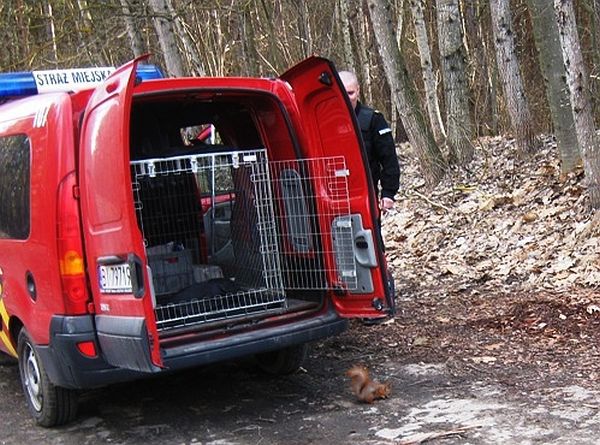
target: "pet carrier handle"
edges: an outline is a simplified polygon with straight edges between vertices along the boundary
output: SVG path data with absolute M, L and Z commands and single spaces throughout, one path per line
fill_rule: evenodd
M 367 267 L 376 267 L 378 263 L 375 252 L 372 231 L 369 229 L 360 229 L 354 234 L 355 254 L 356 261 L 362 266 Z
M 145 292 L 144 279 L 144 269 L 143 264 L 140 258 L 136 255 L 132 253 L 128 253 L 127 262 L 129 265 L 131 276 L 132 291 L 133 295 L 137 298 L 142 298 Z

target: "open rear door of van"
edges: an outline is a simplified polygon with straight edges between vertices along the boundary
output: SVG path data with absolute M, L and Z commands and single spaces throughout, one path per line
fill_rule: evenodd
M 391 289 L 387 284 L 386 265 L 379 233 L 377 226 L 378 210 L 376 198 L 368 170 L 368 164 L 358 124 L 343 86 L 332 63 L 326 59 L 318 57 L 310 57 L 284 73 L 280 78 L 291 85 L 301 118 L 301 131 L 305 138 L 301 155 L 306 158 L 335 157 L 344 157 L 347 171 L 339 173 L 347 176 L 348 195 L 350 206 L 350 222 L 352 226 L 353 246 L 357 273 L 360 277 L 361 284 L 348 292 L 331 292 L 333 302 L 338 313 L 345 317 L 380 317 L 393 313 L 393 297 Z M 335 221 L 322 221 L 323 225 L 328 224 L 333 227 L 329 230 L 324 230 L 323 233 L 333 233 Z M 336 258 L 325 258 L 329 264 L 336 264 Z M 330 240 L 323 239 L 322 244 L 330 243 Z
M 91 96 L 83 118 L 80 146 L 79 171 L 82 217 L 88 272 L 94 300 L 96 327 L 101 350 L 105 360 L 113 366 L 145 372 L 158 371 L 162 365 L 148 273 L 142 260 L 145 256 L 142 238 L 137 223 L 134 207 L 129 160 L 129 133 L 132 92 L 136 78 L 136 68 L 143 56 L 117 69 Z

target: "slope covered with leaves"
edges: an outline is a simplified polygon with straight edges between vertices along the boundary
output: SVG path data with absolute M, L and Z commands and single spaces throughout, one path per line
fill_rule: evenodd
M 514 141 L 501 138 L 488 138 L 479 141 L 475 159 L 467 171 L 453 173 L 433 190 L 427 190 L 415 167 L 409 145 L 402 145 L 399 150 L 402 172 L 400 197 L 393 212 L 384 217 L 383 228 L 389 262 L 394 270 L 399 290 L 410 288 L 417 293 L 446 292 L 469 288 L 519 289 L 526 292 L 545 289 L 562 292 L 578 288 L 584 291 L 597 288 L 600 284 L 600 227 L 599 216 L 587 209 L 581 172 L 561 178 L 556 146 L 551 138 L 544 138 L 542 148 L 530 158 L 518 159 Z
M 593 387 L 600 373 L 600 261 L 598 257 L 600 238 L 600 218 L 587 209 L 582 172 L 561 179 L 555 144 L 547 137 L 540 151 L 529 159 L 518 159 L 513 141 L 502 138 L 480 140 L 475 160 L 467 171 L 453 173 L 433 190 L 427 190 L 416 169 L 409 145 L 403 145 L 399 150 L 402 167 L 402 189 L 394 211 L 383 218 L 383 233 L 386 240 L 387 256 L 395 276 L 397 315 L 375 328 L 356 323 L 351 335 L 344 337 L 342 347 L 354 354 L 352 359 L 362 361 L 376 369 L 383 363 L 444 363 L 458 379 L 473 373 L 477 379 L 504 382 L 516 391 L 529 390 L 542 391 L 550 385 L 576 384 Z

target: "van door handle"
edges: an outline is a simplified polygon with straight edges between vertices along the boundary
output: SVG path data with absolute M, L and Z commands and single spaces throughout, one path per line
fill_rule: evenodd
M 130 253 L 127 258 L 127 262 L 129 266 L 131 275 L 132 290 L 133 294 L 136 298 L 142 298 L 145 292 L 144 279 L 144 271 L 143 264 L 141 260 L 136 254 Z

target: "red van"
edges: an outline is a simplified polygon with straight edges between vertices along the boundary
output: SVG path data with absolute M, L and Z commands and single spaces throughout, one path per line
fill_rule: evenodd
M 18 359 L 21 379 L 30 411 L 39 425 L 54 426 L 74 419 L 78 390 L 253 354 L 261 368 L 272 373 L 291 373 L 302 364 L 307 343 L 343 332 L 350 317 L 379 319 L 394 315 L 393 286 L 388 282 L 377 222 L 378 210 L 355 117 L 331 61 L 312 56 L 277 78 L 159 78 L 159 71 L 137 59 L 115 70 L 71 70 L 11 75 L 0 76 L 0 351 Z

